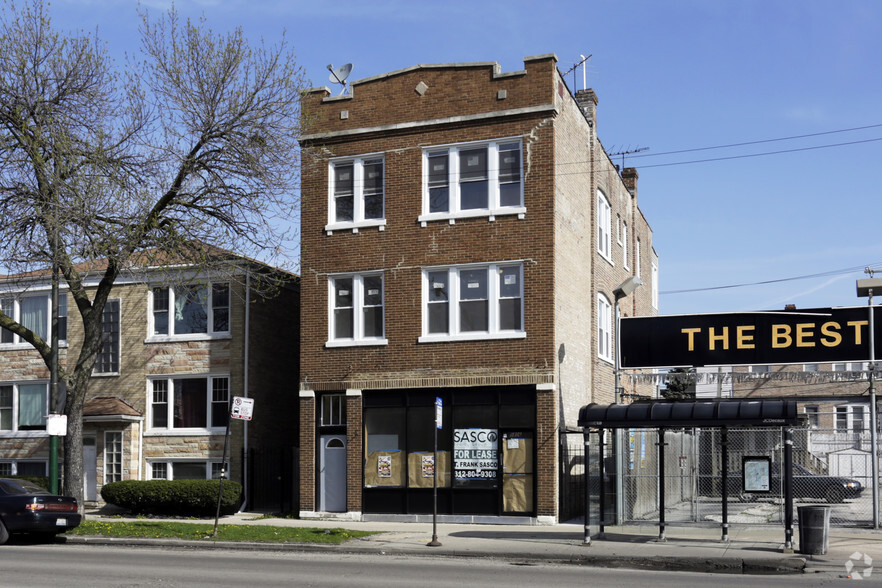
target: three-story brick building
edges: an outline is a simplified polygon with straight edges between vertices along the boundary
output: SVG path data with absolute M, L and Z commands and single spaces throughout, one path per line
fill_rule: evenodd
M 626 169 L 621 176 L 596 137 L 596 95 L 589 89 L 572 94 L 557 68 L 554 54 L 526 58 L 522 70 L 502 74 L 496 63 L 420 65 L 352 82 L 350 93 L 334 97 L 328 88 L 312 89 L 303 99 L 311 130 L 302 137 L 302 317 L 300 401 L 301 516 L 418 516 L 433 513 L 433 473 L 437 473 L 439 514 L 550 521 L 557 520 L 559 433 L 575 427 L 579 408 L 592 401 L 611 402 L 614 397 L 614 308 L 617 303 L 623 315 L 656 313 L 658 263 L 650 228 L 637 205 L 637 172 Z M 634 274 L 646 285 L 619 302 L 613 290 Z M 442 406 L 435 464 L 436 402 Z

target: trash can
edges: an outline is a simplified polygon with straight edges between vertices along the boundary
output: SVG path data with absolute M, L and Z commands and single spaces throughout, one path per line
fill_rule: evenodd
M 798 507 L 799 541 L 799 550 L 801 554 L 816 555 L 822 555 L 827 554 L 829 533 L 829 527 L 831 507 L 822 505 L 808 505 Z

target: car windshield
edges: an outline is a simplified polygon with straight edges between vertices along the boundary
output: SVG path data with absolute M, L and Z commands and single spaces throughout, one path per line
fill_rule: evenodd
M 45 489 L 30 481 L 22 479 L 0 479 L 0 489 L 7 495 L 47 494 Z

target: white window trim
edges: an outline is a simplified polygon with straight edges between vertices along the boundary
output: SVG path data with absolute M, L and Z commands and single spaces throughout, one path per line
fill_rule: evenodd
M 834 408 L 834 430 L 836 433 L 849 434 L 869 434 L 870 415 L 869 404 L 849 404 L 845 405 L 839 405 Z M 857 419 L 855 417 L 855 408 L 859 407 L 863 409 L 861 420 L 863 429 L 859 432 L 855 431 L 854 423 Z M 846 414 L 846 431 L 840 431 L 838 424 L 838 416 L 841 408 Z
M 7 459 L 3 458 L 5 459 L 0 459 L 0 463 L 7 464 L 11 464 L 12 468 L 12 476 L 20 475 L 18 472 L 18 468 L 19 464 L 26 463 L 41 463 L 44 467 L 44 475 L 48 475 L 48 461 L 39 459 Z
M 417 218 L 424 228 L 428 222 L 448 220 L 452 225 L 457 219 L 488 217 L 491 222 L 496 216 L 511 215 L 518 215 L 522 220 L 526 213 L 525 200 L 523 142 L 520 136 L 487 141 L 441 145 L 424 148 L 422 154 L 422 214 Z M 484 146 L 488 148 L 487 160 L 489 192 L 488 197 L 488 208 L 461 210 L 460 205 L 459 176 L 459 159 L 457 155 L 460 150 L 479 148 Z M 499 167 L 498 163 L 499 145 L 514 143 L 519 144 L 520 166 L 520 206 L 501 206 L 499 202 Z M 429 169 L 428 160 L 430 155 L 436 155 L 444 152 L 448 153 L 448 168 L 449 212 L 430 212 L 429 186 Z
M 611 246 L 612 242 L 611 227 L 611 222 L 612 208 L 609 200 L 601 190 L 597 190 L 597 227 L 598 235 L 597 250 L 599 254 L 611 264 L 614 265 L 612 258 Z
M 335 274 L 329 276 L 328 285 L 328 331 L 326 347 L 379 346 L 388 344 L 386 337 L 386 319 L 385 276 L 383 272 L 367 271 L 367 272 Z M 380 276 L 382 280 L 382 285 L 383 337 L 363 337 L 363 310 L 364 278 Z M 353 338 L 336 339 L 334 335 L 335 326 L 334 319 L 335 302 L 334 281 L 341 278 L 353 278 Z
M 612 328 L 613 316 L 613 311 L 612 304 L 605 294 L 598 292 L 597 301 L 597 353 L 599 358 L 610 363 L 614 363 L 612 346 L 613 340 Z
M 353 157 L 343 157 L 330 159 L 328 169 L 328 222 L 324 229 L 329 235 L 334 231 L 347 230 L 357 233 L 359 228 L 371 228 L 376 227 L 381 231 L 385 229 L 386 223 L 386 166 L 384 153 L 376 153 L 372 154 L 364 154 Z M 383 163 L 383 211 L 384 215 L 382 219 L 364 219 L 364 200 L 363 185 L 364 163 L 380 159 Z M 335 184 L 335 165 L 353 163 L 353 221 L 336 221 Z
M 167 394 L 168 414 L 168 423 L 173 426 L 173 407 L 174 379 L 206 379 L 206 421 L 210 424 L 211 416 L 212 393 L 213 389 L 212 382 L 216 379 L 226 379 L 228 383 L 228 395 L 232 395 L 231 378 L 229 374 L 180 374 L 149 376 L 146 382 L 147 412 L 147 422 L 144 436 L 158 436 L 207 435 L 223 433 L 225 426 L 218 426 L 177 428 L 170 426 L 163 428 L 153 426 L 153 381 L 164 380 L 168 382 Z
M 203 464 L 207 475 L 204 479 L 212 479 L 211 473 L 213 464 L 221 464 L 222 460 L 199 458 L 185 458 L 161 459 L 147 459 L 146 479 L 151 480 L 156 479 L 171 480 L 178 479 L 174 477 L 174 464 Z M 162 463 L 166 465 L 167 471 L 173 475 L 169 478 L 153 478 L 152 470 L 153 464 Z M 227 471 L 226 479 L 229 479 L 229 471 Z
M 642 243 L 639 237 L 636 239 L 635 262 L 635 271 L 634 275 L 639 278 L 641 278 L 642 268 L 641 258 L 642 252 Z
M 120 465 L 120 480 L 125 479 L 123 474 L 125 467 L 125 460 L 124 435 L 122 430 L 106 430 L 104 433 L 104 449 L 103 484 L 111 483 L 108 480 L 108 474 L 109 470 L 108 465 L 109 461 L 108 440 L 108 435 L 119 435 L 120 441 L 120 449 L 119 453 Z
M 623 219 L 622 224 L 622 229 L 623 237 L 622 241 L 623 257 L 623 265 L 624 269 L 628 270 L 630 269 L 630 265 L 628 257 L 629 253 L 628 248 L 628 227 L 627 223 Z
M 202 341 L 232 339 L 232 313 L 233 291 L 230 283 L 226 282 L 204 282 L 208 290 L 208 309 L 209 333 L 175 334 L 154 334 L 154 321 L 153 292 L 154 288 L 167 288 L 169 292 L 169 315 L 174 311 L 174 287 L 169 285 L 153 285 L 148 288 L 147 297 L 147 334 L 144 343 L 157 343 L 183 341 Z M 231 330 L 214 332 L 213 327 L 213 285 L 227 284 L 228 290 L 228 323 Z M 200 281 L 181 285 L 188 286 L 203 285 Z M 169 317 L 169 331 L 173 330 L 174 321 Z M 121 338 L 122 336 L 122 324 L 121 326 Z
M 49 383 L 44 380 L 38 380 L 26 381 L 20 381 L 0 382 L 0 386 L 13 386 L 13 393 L 12 420 L 13 428 L 8 430 L 0 430 L 0 438 L 7 437 L 15 437 L 17 438 L 30 437 L 38 438 L 43 437 L 48 437 L 48 433 L 46 429 L 27 430 L 19 430 L 18 426 L 20 399 L 18 387 L 22 385 L 43 385 L 45 388 L 45 402 L 46 412 L 48 412 L 49 398 Z
M 519 261 L 428 267 L 423 268 L 421 283 L 422 334 L 418 339 L 419 343 L 453 342 L 502 339 L 522 339 L 527 337 L 524 311 L 525 297 L 523 261 Z M 480 269 L 485 267 L 488 272 L 488 330 L 480 332 L 460 332 L 460 286 L 459 271 L 466 269 Z M 499 269 L 519 267 L 520 302 L 521 330 L 500 330 L 499 325 L 499 310 L 500 296 L 498 279 L 491 279 L 499 274 Z M 449 308 L 448 321 L 450 333 L 429 333 L 429 315 L 428 311 L 429 289 L 429 272 L 448 271 Z
M 13 299 L 13 314 L 11 318 L 17 322 L 21 323 L 20 303 L 23 298 L 40 297 L 45 297 L 47 305 L 46 316 L 47 323 L 45 327 L 45 332 L 51 336 L 52 329 L 51 296 L 49 292 L 42 290 L 32 290 L 34 291 L 12 293 L 8 292 L 4 292 L 0 293 L 0 299 Z M 21 339 L 17 334 L 13 334 L 13 341 L 10 343 L 4 343 L 0 342 L 0 350 L 34 349 L 31 344 Z M 69 347 L 67 339 L 59 339 L 59 346 L 63 348 Z M 65 315 L 60 315 L 67 319 L 69 329 L 69 305 L 65 305 Z M 67 291 L 59 292 L 59 300 L 63 297 L 67 304 Z

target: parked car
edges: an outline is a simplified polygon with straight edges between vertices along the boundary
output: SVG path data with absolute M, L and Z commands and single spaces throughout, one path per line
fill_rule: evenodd
M 864 488 L 860 481 L 849 478 L 817 474 L 798 464 L 792 464 L 793 499 L 818 499 L 833 503 L 840 503 L 847 499 L 859 498 Z M 780 468 L 778 463 L 772 463 L 771 472 L 771 490 L 769 494 L 743 492 L 742 472 L 730 472 L 727 485 L 730 498 L 740 497 L 741 501 L 751 501 L 764 496 L 773 496 L 777 497 L 783 495 L 783 486 Z
M 39 534 L 49 536 L 65 532 L 78 526 L 82 519 L 76 500 L 71 497 L 54 495 L 47 490 L 27 480 L 7 478 L 0 478 L 0 544 L 6 543 L 10 534 L 17 533 Z

